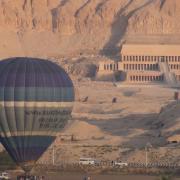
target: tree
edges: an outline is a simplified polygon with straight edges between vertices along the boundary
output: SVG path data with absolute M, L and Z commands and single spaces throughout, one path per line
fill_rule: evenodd
M 173 175 L 169 174 L 170 175 L 164 175 L 164 174 L 160 176 L 157 180 L 173 180 L 174 178 L 173 179 Z

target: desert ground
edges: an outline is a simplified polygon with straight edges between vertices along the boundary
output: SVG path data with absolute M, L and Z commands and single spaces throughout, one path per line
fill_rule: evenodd
M 174 130 L 180 128 L 178 127 L 179 109 L 172 109 L 175 102 L 175 107 L 180 103 L 174 101 L 174 93 L 176 89 L 167 88 L 164 84 L 157 85 L 153 84 L 137 85 L 125 84 L 109 82 L 99 82 L 85 79 L 75 83 L 76 87 L 76 98 L 72 115 L 72 119 L 69 124 L 63 132 L 59 133 L 55 142 L 43 156 L 39 161 L 42 163 L 52 163 L 52 149 L 53 145 L 55 149 L 55 163 L 70 162 L 78 162 L 80 157 L 92 157 L 101 160 L 109 161 L 116 160 L 120 160 L 128 162 L 145 162 L 145 147 L 149 147 L 149 162 L 178 163 L 180 157 L 179 144 L 177 143 L 174 145 L 168 143 L 168 138 L 174 135 Z M 168 119 L 167 112 L 170 117 L 169 108 L 175 116 L 173 125 L 172 124 L 168 125 Z M 113 104 L 113 98 L 116 98 L 116 102 Z

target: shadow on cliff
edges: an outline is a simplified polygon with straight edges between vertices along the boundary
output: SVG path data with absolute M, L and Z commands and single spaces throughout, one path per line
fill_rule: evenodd
M 173 102 L 167 105 L 162 108 L 160 113 L 138 114 L 131 114 L 117 119 L 101 120 L 86 119 L 85 121 L 88 123 L 97 127 L 107 134 L 114 136 L 119 136 L 124 139 L 126 139 L 126 142 L 122 145 L 127 146 L 142 148 L 146 146 L 147 142 L 151 143 L 154 146 L 162 146 L 166 144 L 167 144 L 166 138 L 167 138 L 174 135 L 180 134 L 180 129 L 177 123 L 180 116 L 180 114 L 178 110 L 179 104 L 180 106 L 180 101 L 177 102 Z M 168 130 L 169 129 L 173 129 L 170 131 L 162 131 L 164 130 Z M 172 110 L 169 112 L 170 108 Z M 113 112 L 116 113 L 118 112 Z
M 78 17 L 80 11 L 85 7 L 91 2 L 91 0 L 87 0 L 75 13 L 74 16 L 77 17 Z
M 59 8 L 64 6 L 70 1 L 64 0 L 62 0 L 57 7 L 53 8 L 51 11 L 52 21 L 52 25 L 53 31 L 56 31 L 58 27 L 58 12 Z
M 161 10 L 166 2 L 166 0 L 161 0 L 160 9 Z
M 132 114 L 118 119 L 106 120 L 86 120 L 86 122 L 92 125 L 96 126 L 103 131 L 113 136 L 119 136 L 127 140 L 125 144 L 124 143 L 125 146 L 140 147 L 145 147 L 147 143 L 148 142 L 154 145 L 159 145 L 165 142 L 163 137 L 160 134 L 160 133 L 159 129 L 157 129 L 153 128 L 152 123 L 156 121 L 157 119 L 158 114 L 154 113 L 149 113 L 151 114 Z
M 128 24 L 129 19 L 138 11 L 148 5 L 154 1 L 152 0 L 151 0 L 145 3 L 139 7 L 131 11 L 126 15 L 125 13 L 128 8 L 134 1 L 135 0 L 130 0 L 124 7 L 120 9 L 116 16 L 114 21 L 111 27 L 111 35 L 108 41 L 104 46 L 102 50 L 101 49 L 100 54 L 107 56 L 113 56 L 119 54 L 121 47 L 118 46 L 119 42 L 121 42 L 123 39 L 124 35 L 125 35 L 127 30 Z
M 159 115 L 158 114 L 158 119 L 157 121 L 153 123 L 154 128 L 162 130 L 167 130 L 163 132 L 164 136 L 168 137 L 171 136 L 178 134 L 180 134 L 179 120 L 180 116 L 179 108 L 180 106 L 180 101 L 174 101 L 161 108 L 161 111 Z
M 134 129 L 141 129 L 147 131 L 145 130 L 149 130 L 152 128 L 151 125 L 156 119 L 157 118 L 157 114 L 153 113 L 151 114 L 133 114 L 122 117 L 118 119 L 100 120 L 86 120 L 88 123 L 96 126 L 109 134 L 116 136 L 126 136 Z

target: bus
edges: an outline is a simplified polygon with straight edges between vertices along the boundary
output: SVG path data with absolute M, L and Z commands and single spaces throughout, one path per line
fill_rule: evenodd
M 80 158 L 79 160 L 79 164 L 82 165 L 94 165 L 98 164 L 98 161 L 92 158 Z

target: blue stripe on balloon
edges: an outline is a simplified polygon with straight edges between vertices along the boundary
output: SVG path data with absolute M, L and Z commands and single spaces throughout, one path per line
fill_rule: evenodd
M 0 62 L 0 87 L 5 87 L 3 86 L 10 87 L 23 87 L 21 86 L 28 87 L 70 87 L 74 86 L 68 75 L 61 67 L 49 61 L 36 58 L 23 58 L 19 57 L 17 58 L 13 58 L 1 61 Z
M 72 87 L 58 87 L 60 88 L 54 87 L 48 87 L 44 88 L 40 87 L 25 87 L 27 88 L 21 87 L 17 87 L 15 88 L 11 87 L 7 87 L 5 88 L 0 88 L 0 101 L 40 101 L 59 102 L 70 102 L 74 101 L 74 88 Z
M 0 140 L 3 145 L 15 162 L 22 163 L 20 162 L 25 162 L 34 160 L 38 160 L 39 158 L 49 146 L 55 139 L 55 137 L 53 136 L 12 136 L 14 137 L 10 137 L 6 138 L 0 137 Z

